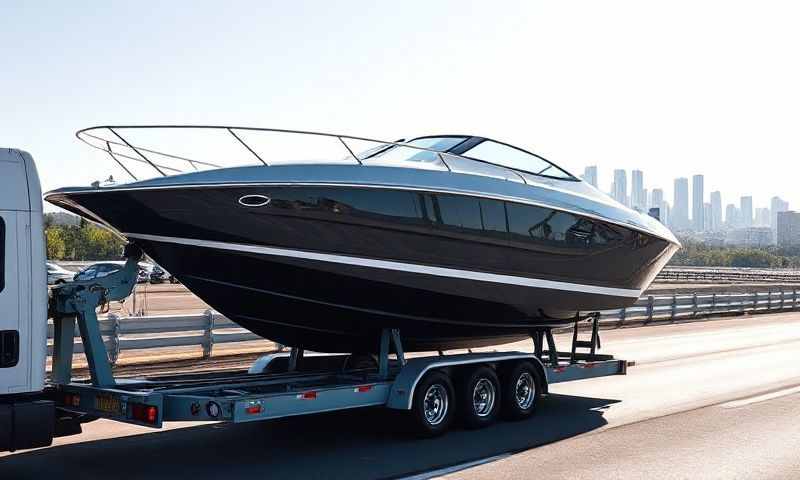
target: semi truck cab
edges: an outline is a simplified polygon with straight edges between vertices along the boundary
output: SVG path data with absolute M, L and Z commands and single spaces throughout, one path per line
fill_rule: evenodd
M 47 283 L 45 263 L 46 259 L 43 223 L 42 194 L 37 170 L 30 154 L 24 151 L 8 148 L 0 148 L 0 451 L 45 446 L 51 444 L 55 422 L 41 421 L 47 416 L 54 418 L 54 404 L 43 396 L 47 350 Z

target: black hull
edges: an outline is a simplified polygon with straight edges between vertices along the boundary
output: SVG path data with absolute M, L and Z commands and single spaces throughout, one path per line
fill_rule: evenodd
M 296 187 L 235 186 L 194 189 L 137 190 L 50 194 L 48 201 L 99 220 L 127 234 L 151 256 L 211 306 L 250 331 L 280 343 L 320 351 L 376 351 L 381 328 L 400 328 L 405 348 L 410 351 L 476 347 L 513 341 L 525 337 L 533 327 L 568 324 L 576 313 L 631 306 L 677 248 L 669 242 L 621 227 L 528 205 L 447 194 L 343 187 Z M 257 208 L 240 205 L 241 197 L 255 194 L 270 198 L 270 204 Z M 470 219 L 465 202 L 474 202 L 479 217 Z

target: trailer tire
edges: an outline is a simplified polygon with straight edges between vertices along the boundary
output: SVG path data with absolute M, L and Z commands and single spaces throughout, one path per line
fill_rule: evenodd
M 462 419 L 466 428 L 473 429 L 483 428 L 492 424 L 497 419 L 501 405 L 501 386 L 497 375 L 493 369 L 484 365 L 480 365 L 475 368 L 468 369 L 458 386 L 458 402 Z
M 542 381 L 539 371 L 531 362 L 523 361 L 516 364 L 502 374 L 502 390 L 503 416 L 510 420 L 520 420 L 530 417 L 535 411 L 536 406 L 541 395 Z
M 410 415 L 413 421 L 414 430 L 417 435 L 427 438 L 438 436 L 446 432 L 453 420 L 456 405 L 453 385 L 449 377 L 441 371 L 433 371 L 426 374 L 420 381 L 415 388 Z

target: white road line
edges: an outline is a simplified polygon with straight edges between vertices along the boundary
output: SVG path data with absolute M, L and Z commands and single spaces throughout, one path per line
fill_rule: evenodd
M 773 392 L 729 402 L 719 405 L 723 408 L 736 408 L 748 405 L 767 401 L 773 399 L 800 393 L 800 386 L 797 386 L 780 390 Z
M 465 463 L 418 474 L 406 477 L 403 477 L 399 480 L 434 480 L 443 476 L 477 466 L 496 461 L 509 457 L 511 453 L 507 453 Z

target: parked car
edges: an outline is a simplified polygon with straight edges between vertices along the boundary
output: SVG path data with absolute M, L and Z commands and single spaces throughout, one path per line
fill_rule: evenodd
M 161 267 L 156 265 L 150 274 L 150 280 L 149 280 L 151 284 L 159 284 L 167 281 L 172 284 L 178 283 L 178 280 L 172 275 Z
M 76 274 L 74 276 L 74 280 L 81 281 L 91 280 L 97 278 L 101 278 L 121 269 L 124 265 L 124 262 L 120 261 L 108 261 L 93 264 L 81 270 Z M 137 283 L 144 283 L 148 281 L 150 275 L 148 271 L 148 268 L 152 269 L 152 265 L 144 262 L 139 262 L 139 271 L 137 279 Z
M 55 285 L 67 282 L 72 280 L 75 274 L 75 272 L 66 269 L 54 263 L 46 262 L 47 272 L 47 281 L 48 285 Z

